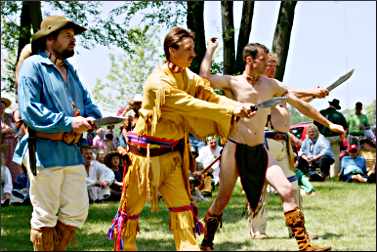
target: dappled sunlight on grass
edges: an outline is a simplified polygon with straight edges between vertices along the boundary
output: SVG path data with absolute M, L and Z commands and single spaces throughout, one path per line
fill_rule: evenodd
M 313 182 L 316 189 L 316 196 L 304 196 L 304 209 L 307 231 L 320 237 L 313 242 L 317 244 L 331 245 L 334 250 L 376 250 L 376 188 L 375 184 L 364 185 L 344 183 L 335 181 Z M 280 197 L 269 193 L 267 210 L 268 216 L 267 233 L 271 238 L 264 240 L 254 240 L 250 239 L 247 220 L 243 213 L 245 209 L 246 199 L 238 182 L 233 196 L 223 215 L 223 227 L 217 234 L 215 238 L 215 249 L 219 251 L 224 250 L 232 251 L 249 250 L 268 251 L 297 250 L 296 240 L 288 238 L 288 232 L 285 222 Z M 118 202 L 108 202 L 100 204 L 91 204 L 87 221 L 81 230 L 77 231 L 77 243 L 69 247 L 69 250 L 101 251 L 99 250 L 111 251 L 113 242 L 108 240 L 106 235 L 119 204 Z M 169 213 L 162 200 L 159 212 L 151 212 L 148 203 L 143 210 L 140 219 L 140 232 L 137 239 L 138 249 L 142 251 L 146 250 L 153 251 L 175 250 L 175 244 L 168 226 Z M 29 241 L 30 220 L 32 208 L 28 206 L 11 207 L 1 208 L 1 250 L 32 250 L 32 245 Z M 202 201 L 198 203 L 199 215 L 202 219 L 212 201 Z M 203 235 L 196 238 L 199 244 Z

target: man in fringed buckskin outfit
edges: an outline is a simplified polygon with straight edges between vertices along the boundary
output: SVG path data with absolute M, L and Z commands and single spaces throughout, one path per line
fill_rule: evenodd
M 231 128 L 236 122 L 238 117 L 247 117 L 255 115 L 250 109 L 250 104 L 243 104 L 215 94 L 210 87 L 209 82 L 188 69 L 195 55 L 194 46 L 194 34 L 187 30 L 179 27 L 173 27 L 166 36 L 164 41 L 165 63 L 155 68 L 145 83 L 142 106 L 139 112 L 140 116 L 133 132 L 129 132 L 128 137 L 129 153 L 131 164 L 125 177 L 119 208 L 108 234 L 109 238 L 114 240 L 114 250 L 136 250 L 136 236 L 139 229 L 139 216 L 148 198 L 150 202 L 152 211 L 158 210 L 158 193 L 162 196 L 169 210 L 170 219 L 169 225 L 174 237 L 176 250 L 199 250 L 194 232 L 200 233 L 201 226 L 197 216 L 197 208 L 192 204 L 189 186 L 190 159 L 189 150 L 189 132 L 202 139 L 209 135 L 218 135 L 227 137 Z

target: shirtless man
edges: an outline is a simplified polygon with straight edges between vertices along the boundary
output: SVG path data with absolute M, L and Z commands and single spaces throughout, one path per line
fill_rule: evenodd
M 281 169 L 268 154 L 264 147 L 264 126 L 271 109 L 259 109 L 253 118 L 240 120 L 234 127 L 223 150 L 221 164 L 220 183 L 219 193 L 205 215 L 206 232 L 201 245 L 201 250 L 212 250 L 214 236 L 220 222 L 223 211 L 230 198 L 239 173 L 241 182 L 254 215 L 257 211 L 257 208 L 265 178 L 277 190 L 283 201 L 283 206 L 286 222 L 296 239 L 300 250 L 310 250 L 325 251 L 331 248 L 311 244 L 305 230 L 303 214 L 298 207 L 295 198 L 295 192 L 294 188 L 285 176 Z M 201 66 L 200 76 L 209 79 L 213 87 L 228 90 L 233 94 L 235 100 L 242 102 L 256 103 L 264 101 L 276 96 L 288 96 L 287 102 L 298 109 L 301 113 L 314 119 L 334 131 L 344 133 L 342 126 L 331 123 L 310 105 L 296 97 L 293 92 L 284 87 L 278 80 L 264 76 L 269 50 L 263 45 L 256 43 L 246 45 L 243 52 L 245 67 L 243 74 L 235 76 L 226 75 L 222 76 L 209 74 L 213 54 L 218 44 L 217 40 L 211 39 Z
M 274 160 L 276 160 L 288 180 L 289 180 L 296 191 L 295 197 L 298 206 L 302 211 L 302 197 L 301 197 L 297 179 L 295 172 L 293 151 L 291 146 L 289 133 L 290 117 L 286 103 L 271 107 L 271 113 L 267 123 L 268 131 L 265 131 L 266 144 L 267 148 Z M 260 208 L 257 214 L 253 216 L 248 206 L 248 216 L 250 232 L 251 237 L 255 239 L 263 239 L 268 237 L 266 233 L 267 219 L 267 212 L 266 208 L 267 198 L 267 187 L 265 187 L 260 201 Z M 301 99 L 308 102 L 314 98 L 323 98 L 329 94 L 326 88 L 316 88 L 311 90 L 306 90 L 294 93 Z M 271 53 L 268 56 L 267 66 L 265 70 L 265 75 L 270 78 L 274 78 L 275 76 L 277 61 L 277 56 Z M 290 238 L 294 235 L 290 233 Z

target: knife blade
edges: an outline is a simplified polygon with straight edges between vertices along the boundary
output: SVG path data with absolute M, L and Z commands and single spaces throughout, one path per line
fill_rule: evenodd
M 111 125 L 123 122 L 126 118 L 125 117 L 115 116 L 106 116 L 108 117 L 103 117 L 98 119 L 90 120 L 90 123 L 96 127 L 96 128 L 100 128 L 102 126 Z
M 275 97 L 271 99 L 267 100 L 257 104 L 250 106 L 251 111 L 256 111 L 260 108 L 268 108 L 288 100 L 287 96 L 282 96 L 280 97 Z
M 340 77 L 334 82 L 331 84 L 326 88 L 329 92 L 336 88 L 338 86 L 343 83 L 351 77 L 354 71 L 354 69 L 351 70 L 344 75 Z

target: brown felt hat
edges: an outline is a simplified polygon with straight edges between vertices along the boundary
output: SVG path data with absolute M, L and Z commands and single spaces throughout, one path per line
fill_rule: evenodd
M 8 99 L 4 97 L 1 97 L 1 103 L 3 104 L 4 108 L 4 109 L 9 107 L 11 105 L 11 101 Z
M 87 29 L 62 16 L 47 16 L 46 18 L 42 20 L 40 27 L 40 30 L 33 34 L 32 37 L 32 50 L 34 54 L 38 48 L 38 43 L 40 39 L 45 37 L 56 31 L 57 31 L 63 28 L 73 28 L 74 30 L 75 35 L 83 33 Z

